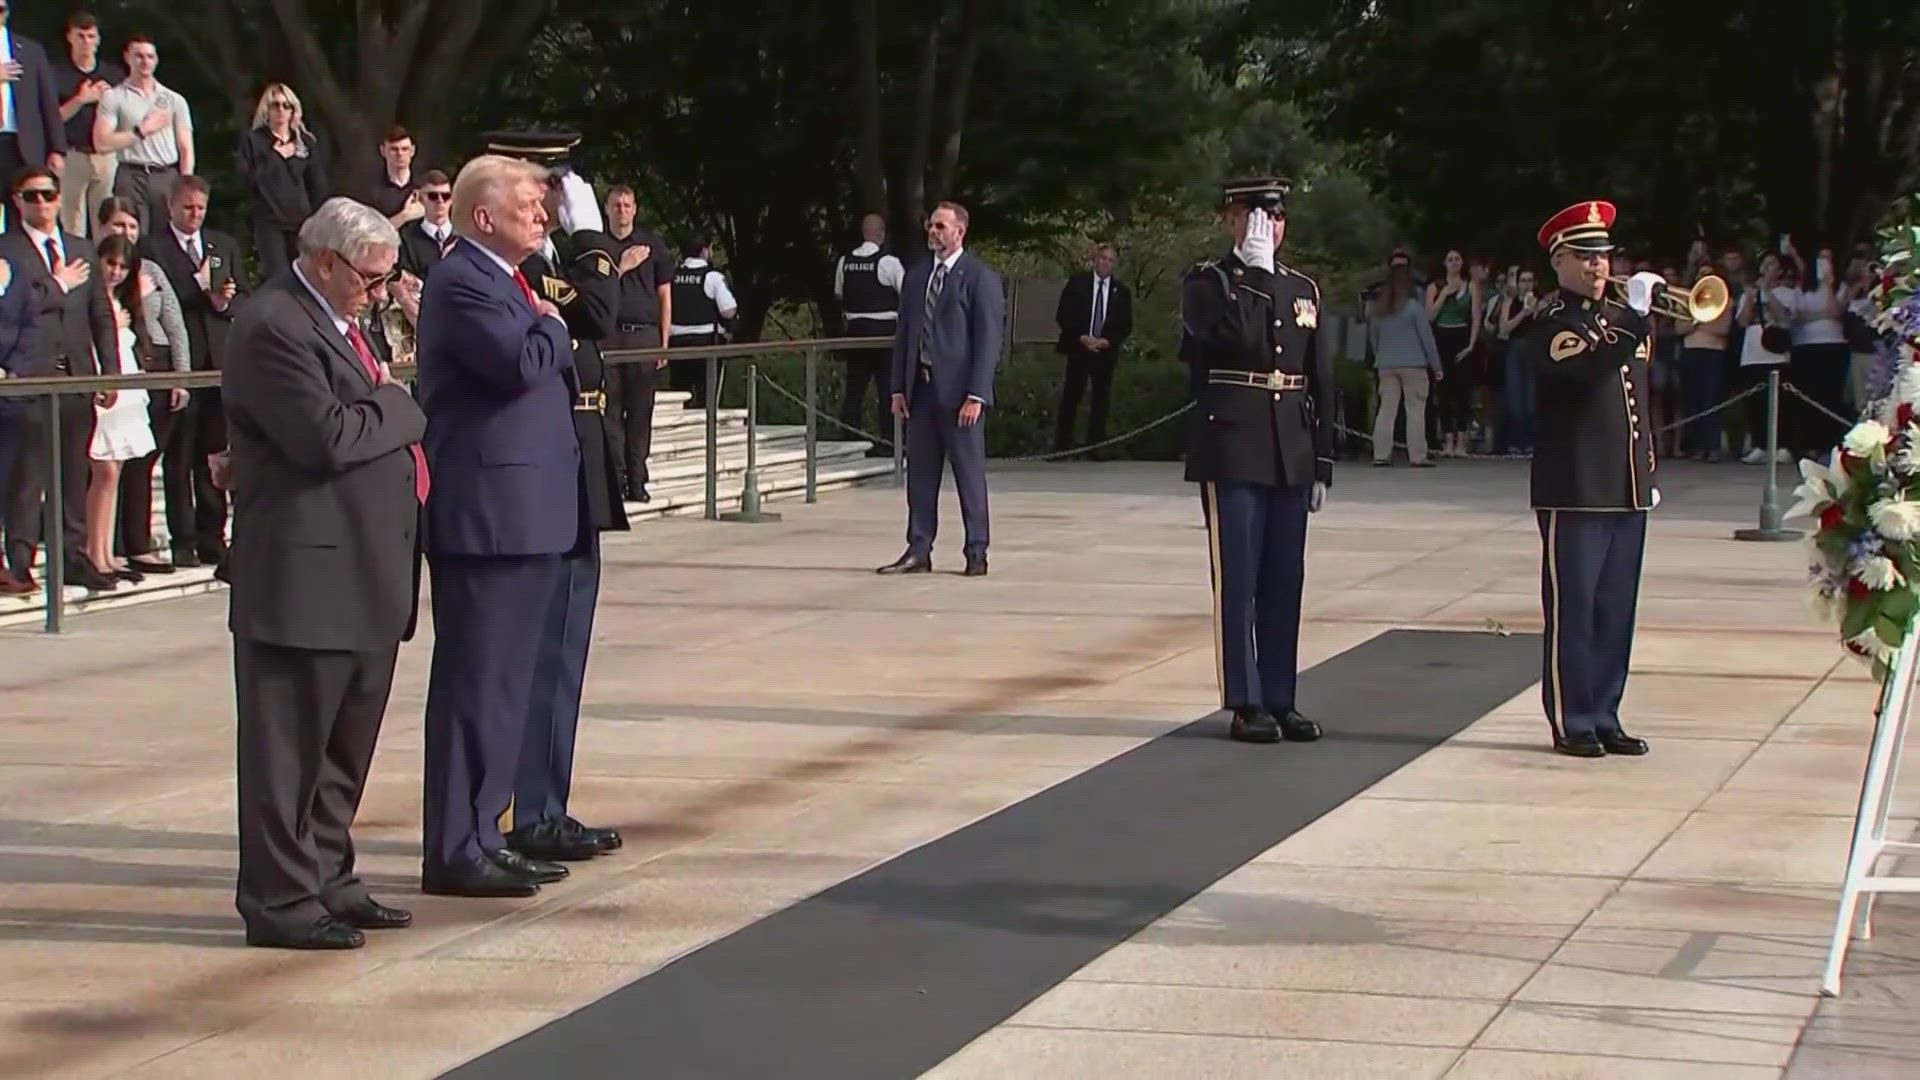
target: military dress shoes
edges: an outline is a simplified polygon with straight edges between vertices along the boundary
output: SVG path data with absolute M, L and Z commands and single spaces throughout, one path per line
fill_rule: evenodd
M 489 858 L 460 865 L 427 869 L 422 873 L 422 891 L 429 895 L 487 898 L 516 898 L 534 896 L 539 890 L 539 884 L 530 878 L 502 868 Z
M 561 828 L 569 834 L 586 836 L 596 843 L 602 852 L 611 852 L 622 847 L 623 841 L 618 831 L 612 828 L 597 828 L 587 826 L 569 816 L 562 819 Z
M 559 881 L 569 876 L 570 871 L 564 866 L 552 861 L 530 858 L 509 847 L 484 851 L 485 857 L 497 867 L 536 885 L 543 885 Z
M 515 829 L 505 835 L 510 849 L 531 860 L 558 862 L 587 861 L 598 855 L 602 849 L 596 838 L 580 833 L 567 831 L 562 820 L 546 819 Z
M 305 950 L 344 950 L 361 948 L 365 943 L 364 935 L 352 926 L 331 915 L 323 915 L 307 927 L 285 928 L 246 928 L 246 942 L 248 946 Z
M 1264 744 L 1278 743 L 1281 738 L 1281 730 L 1275 718 L 1261 709 L 1235 709 L 1230 726 L 1229 737 L 1236 741 Z
M 409 911 L 383 905 L 369 897 L 358 904 L 333 913 L 336 920 L 358 930 L 380 930 L 405 928 L 411 924 L 413 915 Z
M 1296 710 L 1290 708 L 1277 718 L 1277 726 L 1281 736 L 1285 741 L 1302 742 L 1318 741 L 1322 736 L 1322 730 L 1317 723 L 1303 716 Z
M 988 563 L 985 554 L 967 555 L 965 568 L 963 572 L 963 576 L 986 576 L 988 572 Z
M 1598 758 L 1606 756 L 1607 752 L 1598 735 L 1591 733 L 1577 733 L 1572 735 L 1556 738 L 1554 745 L 1557 752 L 1570 756 L 1582 758 Z
M 1650 748 L 1646 741 L 1616 729 L 1600 732 L 1598 736 L 1601 745 L 1608 754 L 1626 756 L 1639 756 L 1647 754 Z
M 930 573 L 932 569 L 931 559 L 927 556 L 916 556 L 909 552 L 903 555 L 894 562 L 878 568 L 876 572 L 885 575 L 919 573 Z

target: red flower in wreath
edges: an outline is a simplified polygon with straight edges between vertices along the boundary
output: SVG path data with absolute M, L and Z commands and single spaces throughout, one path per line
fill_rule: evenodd
M 1859 600 L 1869 597 L 1871 590 L 1857 578 L 1849 577 L 1847 583 L 1847 594 L 1850 599 Z
M 1903 432 L 1912 419 L 1914 414 L 1913 404 L 1904 402 L 1897 407 L 1895 419 L 1895 433 Z
M 1828 505 L 1820 514 L 1820 525 L 1823 530 L 1837 529 L 1844 521 L 1844 511 L 1837 503 Z

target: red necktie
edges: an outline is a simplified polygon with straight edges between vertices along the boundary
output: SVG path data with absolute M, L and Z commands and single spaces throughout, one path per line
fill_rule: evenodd
M 537 300 L 536 295 L 523 273 L 517 267 L 513 273 L 513 279 L 523 292 L 530 306 L 537 310 Z
M 376 385 L 380 385 L 380 378 L 378 362 L 369 345 L 357 326 L 349 321 L 346 335 L 361 362 Z M 430 490 L 430 480 L 427 463 L 422 448 L 417 442 L 409 445 L 416 467 L 415 489 L 418 502 L 425 504 Z

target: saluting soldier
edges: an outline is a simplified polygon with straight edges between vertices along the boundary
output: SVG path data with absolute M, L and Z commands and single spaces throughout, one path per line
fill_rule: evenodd
M 620 285 L 614 244 L 604 231 L 600 208 L 590 185 L 568 167 L 568 155 L 581 136 L 566 131 L 516 131 L 489 134 L 487 152 L 525 159 L 550 168 L 548 211 L 551 232 L 545 248 L 526 259 L 519 268 L 536 293 L 557 306 L 572 336 L 578 386 L 573 418 L 580 444 L 583 522 L 581 547 L 566 557 L 565 568 L 546 612 L 528 614 L 545 620 L 512 802 L 513 829 L 505 835 L 510 847 L 530 859 L 579 862 L 622 845 L 615 829 L 587 827 L 570 815 L 568 805 L 575 738 L 600 577 L 600 531 L 629 529 L 622 495 L 617 443 L 606 412 L 606 377 L 598 343 L 616 332 Z
M 1235 244 L 1230 254 L 1198 263 L 1183 278 L 1181 358 L 1190 366 L 1196 416 L 1184 476 L 1200 484 L 1211 549 L 1217 665 L 1223 705 L 1232 715 L 1229 737 L 1243 742 L 1314 741 L 1321 728 L 1296 710 L 1296 668 L 1308 514 L 1321 510 L 1332 478 L 1332 359 L 1318 348 L 1319 289 L 1312 279 L 1274 260 L 1285 235 L 1288 180 L 1261 176 L 1224 184 L 1224 223 Z
M 1539 231 L 1537 239 L 1548 252 L 1560 289 L 1540 305 L 1524 341 L 1537 375 L 1537 441 L 1532 463 L 1531 496 L 1543 541 L 1542 597 L 1545 620 L 1543 702 L 1557 751 L 1580 758 L 1646 754 L 1647 743 L 1624 732 L 1618 714 L 1628 675 L 1648 511 L 1659 503 L 1653 431 L 1646 402 L 1651 329 L 1648 317 L 1657 275 L 1637 273 L 1627 287 L 1627 306 L 1607 298 L 1614 204 L 1588 200 L 1555 214 Z

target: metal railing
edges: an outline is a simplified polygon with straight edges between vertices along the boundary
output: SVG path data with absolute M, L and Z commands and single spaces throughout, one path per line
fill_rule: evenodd
M 818 365 L 823 353 L 892 348 L 892 337 L 840 337 L 680 347 L 607 349 L 602 352 L 603 363 L 609 366 L 666 360 L 704 360 L 704 429 L 705 475 L 703 515 L 708 520 L 723 520 L 719 487 L 719 412 L 726 359 L 800 357 L 804 370 L 805 462 L 804 500 L 811 504 L 818 499 L 819 434 Z M 119 390 L 165 391 L 219 386 L 222 378 L 218 370 L 77 376 L 38 376 L 0 379 L 0 399 L 38 399 L 50 416 L 46 425 L 49 474 L 44 503 L 45 593 L 45 631 L 61 633 L 65 619 L 66 562 L 59 397 Z M 892 438 L 895 486 L 905 484 L 902 426 L 896 418 Z M 745 421 L 750 458 L 754 456 L 758 421 L 757 397 L 750 393 Z M 418 371 L 413 364 L 394 364 L 393 375 L 405 381 Z M 1015 345 L 1051 344 L 1051 339 L 1008 340 L 1003 364 Z M 749 498 L 742 489 L 742 503 L 757 510 L 758 490 Z M 758 486 L 756 470 L 750 469 L 742 482 Z M 757 520 L 749 514 L 734 520 Z

